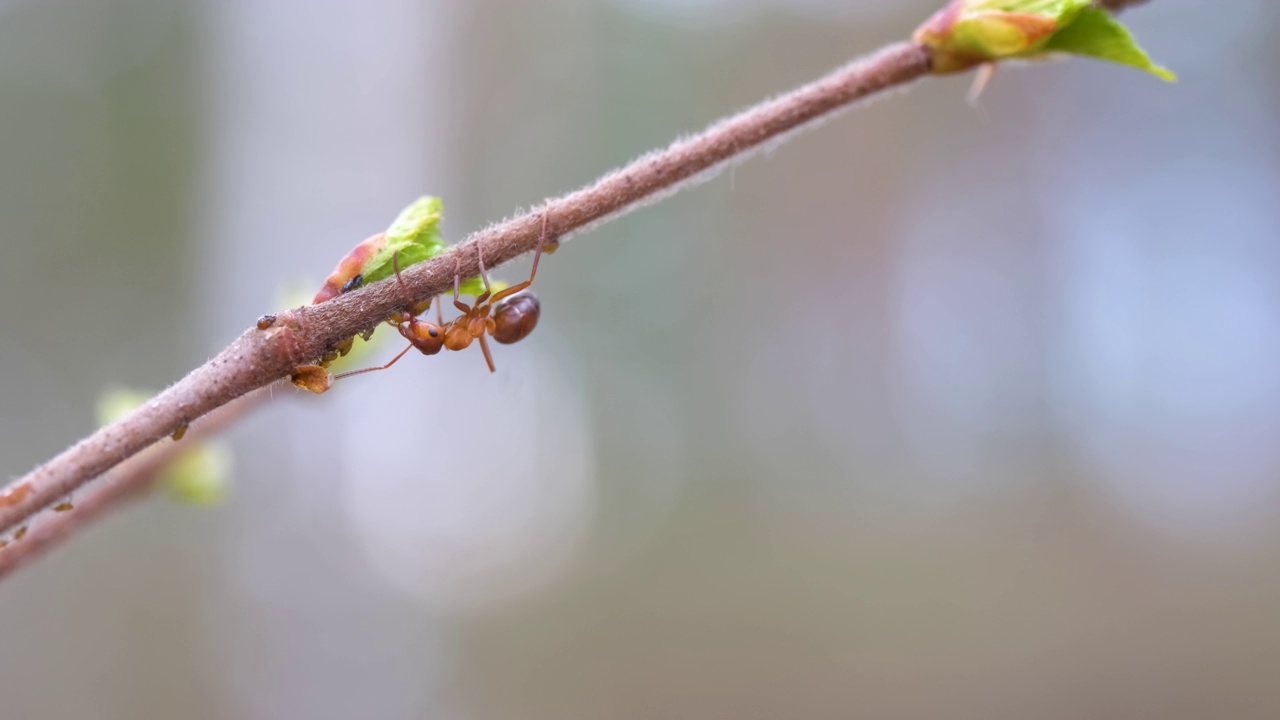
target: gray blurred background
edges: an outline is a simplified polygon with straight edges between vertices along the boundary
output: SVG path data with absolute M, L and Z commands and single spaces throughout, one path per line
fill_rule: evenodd
M 1081 60 L 1002 70 L 975 112 L 963 102 L 968 79 L 931 80 L 852 113 L 710 183 L 573 240 L 541 266 L 542 327 L 521 345 L 497 348 L 495 377 L 476 352 L 409 358 L 391 372 L 345 381 L 323 398 L 287 390 L 227 435 L 235 452 L 234 495 L 224 508 L 204 511 L 158 498 L 126 508 L 0 585 L 0 716 L 7 718 L 765 718 L 1260 718 L 1280 715 L 1280 83 L 1275 78 L 1276 2 L 1157 0 L 1125 17 L 1154 56 L 1181 74 L 1173 87 L 1131 70 Z M 297 284 L 312 293 L 340 256 L 420 194 L 443 195 L 451 240 L 911 31 L 941 0 L 300 1 L 0 0 L 0 460 L 11 478 L 93 429 L 96 397 L 111 384 L 158 389 L 207 358 Z

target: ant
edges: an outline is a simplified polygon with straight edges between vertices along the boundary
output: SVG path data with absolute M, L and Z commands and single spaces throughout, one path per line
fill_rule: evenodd
M 385 365 L 348 372 L 335 376 L 335 380 L 365 373 L 389 369 L 411 349 L 416 348 L 425 355 L 434 355 L 446 348 L 453 351 L 466 350 L 474 340 L 478 340 L 490 371 L 496 372 L 486 337 L 491 335 L 495 341 L 504 344 L 512 344 L 528 336 L 536 326 L 540 315 L 540 304 L 536 296 L 527 289 L 535 278 L 541 254 L 546 243 L 547 215 L 543 213 L 541 232 L 528 280 L 492 294 L 481 247 L 477 244 L 478 264 L 485 289 L 471 306 L 459 300 L 461 258 L 456 259 L 453 303 L 462 314 L 446 323 L 443 319 L 440 302 L 436 302 L 437 324 L 421 320 L 417 316 L 429 307 L 430 301 L 414 305 L 410 300 L 405 311 L 396 311 L 388 321 L 396 323 L 399 333 L 411 343 Z M 407 298 L 412 298 L 401 276 L 396 254 L 393 258 L 396 279 Z

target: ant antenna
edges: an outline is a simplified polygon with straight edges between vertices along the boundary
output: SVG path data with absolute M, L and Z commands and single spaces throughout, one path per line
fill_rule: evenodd
M 390 361 L 384 365 L 379 367 L 373 367 L 342 373 L 333 377 L 335 381 L 341 379 L 367 373 L 384 370 L 389 368 L 402 358 L 414 345 L 410 344 Z
M 542 252 L 547 239 L 548 214 L 544 206 L 542 214 L 541 230 L 539 239 L 531 270 L 530 281 L 535 277 Z
M 477 256 L 480 273 L 485 289 L 485 293 L 481 298 L 477 298 L 477 304 L 488 298 L 491 294 L 491 290 L 489 281 L 483 258 L 483 251 L 481 243 L 477 243 Z

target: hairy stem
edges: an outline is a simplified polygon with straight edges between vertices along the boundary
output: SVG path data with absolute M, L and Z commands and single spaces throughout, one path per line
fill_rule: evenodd
M 478 231 L 443 255 L 408 269 L 402 275 L 415 300 L 436 296 L 452 285 L 457 258 L 465 277 L 478 274 L 476 247 L 480 246 L 495 267 L 535 248 L 544 214 L 551 234 L 557 239 L 656 200 L 769 143 L 874 93 L 915 80 L 929 72 L 929 52 L 913 43 L 897 43 L 836 70 L 822 78 L 717 123 L 701 133 L 644 156 L 581 189 L 545 203 L 539 208 Z M 403 294 L 394 282 L 381 282 L 329 301 L 280 314 L 273 325 L 264 330 L 251 327 L 222 352 L 117 423 L 104 427 L 10 484 L 0 496 L 0 533 L 27 521 L 32 515 L 189 423 L 247 393 L 290 375 L 292 368 L 315 361 L 338 342 L 374 327 L 405 302 Z

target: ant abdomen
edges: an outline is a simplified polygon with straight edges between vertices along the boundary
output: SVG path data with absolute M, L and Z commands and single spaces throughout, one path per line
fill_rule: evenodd
M 502 300 L 493 310 L 493 317 L 495 325 L 492 335 L 497 342 L 504 344 L 511 344 L 519 341 L 528 336 L 536 327 L 540 314 L 540 302 L 532 292 L 523 291 Z

